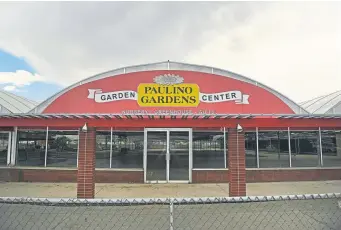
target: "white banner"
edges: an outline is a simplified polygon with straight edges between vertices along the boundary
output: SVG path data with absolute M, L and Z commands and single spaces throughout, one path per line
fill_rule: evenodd
M 127 90 L 123 91 L 117 91 L 102 93 L 102 89 L 88 89 L 89 92 L 88 97 L 89 99 L 93 99 L 98 103 L 102 103 L 115 101 L 126 100 L 138 100 L 138 96 L 136 91 Z M 244 94 L 243 95 L 241 91 L 226 91 L 228 92 L 212 93 L 208 94 L 204 93 L 200 93 L 199 97 L 201 102 L 208 103 L 214 103 L 230 101 L 235 101 L 236 104 L 249 104 L 248 97 L 249 99 L 249 95 Z
M 236 104 L 249 104 L 248 97 L 249 99 L 249 95 L 244 94 L 243 95 L 241 91 L 226 91 L 228 92 L 212 93 L 210 94 L 200 93 L 200 101 L 202 102 L 209 103 L 213 103 L 229 101 L 235 101 Z
M 129 90 L 121 91 L 116 91 L 104 93 L 103 94 L 101 89 L 88 89 L 89 93 L 88 97 L 89 99 L 93 99 L 98 103 L 102 103 L 115 101 L 126 100 L 137 100 L 137 92 Z

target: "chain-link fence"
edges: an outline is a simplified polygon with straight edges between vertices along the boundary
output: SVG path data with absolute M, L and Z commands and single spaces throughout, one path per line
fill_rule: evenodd
M 188 198 L 166 199 L 91 199 L 87 200 L 73 199 L 15 198 L 0 198 L 0 229 L 104 229 L 130 229 L 134 230 L 145 229 L 234 229 L 267 229 L 271 230 L 278 229 L 298 230 L 305 229 L 328 229 L 341 230 L 341 194 L 314 194 L 310 195 L 279 196 L 224 198 Z

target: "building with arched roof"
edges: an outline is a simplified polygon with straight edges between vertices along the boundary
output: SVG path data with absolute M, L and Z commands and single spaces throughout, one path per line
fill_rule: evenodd
M 52 102 L 56 103 L 56 100 L 59 100 L 66 94 L 72 93 L 81 88 L 87 87 L 90 83 L 94 84 L 94 82 L 99 83 L 108 81 L 113 82 L 117 82 L 120 86 L 127 80 L 127 76 L 132 77 L 138 81 L 143 81 L 143 78 L 148 78 L 145 73 L 152 73 L 155 75 L 161 75 L 166 72 L 171 71 L 175 73 L 184 73 L 194 80 L 196 81 L 209 80 L 209 76 L 219 76 L 221 82 L 225 83 L 225 89 L 227 82 L 235 83 L 238 82 L 242 85 L 258 89 L 264 89 L 263 92 L 267 92 L 283 102 L 289 108 L 280 110 L 276 113 L 294 113 L 297 114 L 308 113 L 303 108 L 287 97 L 257 81 L 229 71 L 211 67 L 174 62 L 161 62 L 159 63 L 155 63 L 121 68 L 110 71 L 93 76 L 72 85 L 54 95 L 36 107 L 32 112 L 37 113 L 45 113 L 55 111 L 50 109 Z M 63 110 L 68 113 L 81 112 L 89 112 L 89 107 L 85 110 L 77 110 L 73 105 L 71 110 Z M 152 78 L 149 77 L 148 82 L 154 83 Z M 267 110 L 275 113 L 277 112 L 272 107 L 273 110 Z M 261 112 L 262 110 L 253 109 L 256 112 Z M 98 108 L 96 108 L 95 113 L 98 113 Z M 209 86 L 202 85 L 201 88 Z M 267 111 L 263 107 L 263 112 Z M 173 76 L 178 76 L 177 74 L 173 74 Z M 108 112 L 106 110 L 102 112 Z
M 341 114 L 341 90 L 325 95 L 300 103 L 301 106 L 310 113 L 315 114 Z
M 120 68 L 93 76 L 72 85 L 52 96 L 24 114 L 0 114 L 0 129 L 8 134 L 2 139 L 8 142 L 6 152 L 1 158 L 4 166 L 0 171 L 0 175 L 7 175 L 8 181 L 73 182 L 78 184 L 77 191 L 78 197 L 88 198 L 94 196 L 94 183 L 107 183 L 229 183 L 230 196 L 246 195 L 246 183 L 258 182 L 310 180 L 341 180 L 341 114 L 325 114 L 309 113 L 309 107 L 299 105 L 283 94 L 255 80 L 229 71 L 211 67 L 166 61 L 157 63 Z
M 0 91 L 0 114 L 4 114 L 23 113 L 27 113 L 38 105 L 38 103 L 20 96 L 14 94 L 7 91 L 1 90 Z

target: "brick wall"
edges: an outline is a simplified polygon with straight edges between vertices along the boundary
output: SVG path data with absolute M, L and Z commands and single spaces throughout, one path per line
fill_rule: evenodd
M 228 183 L 229 180 L 228 175 L 228 170 L 222 170 L 216 169 L 218 170 L 192 170 L 192 183 Z
M 5 168 L 0 168 L 0 182 L 32 182 L 55 183 L 77 183 L 77 169 L 47 169 L 43 168 L 41 169 L 37 168 L 33 169 L 17 168 L 7 168 L 3 167 Z M 131 171 L 101 170 L 95 170 L 95 182 L 98 183 L 144 183 L 144 176 L 143 171 Z
M 68 170 L 62 169 L 44 169 L 46 168 L 38 169 L 32 169 L 12 168 L 0 168 L 0 181 L 5 182 L 37 182 L 56 183 L 60 182 L 61 183 L 72 183 L 77 181 L 77 169 L 72 170 L 66 169 Z
M 312 181 L 335 180 L 341 180 L 341 168 L 327 169 L 329 168 L 322 168 L 318 169 L 268 169 L 264 170 L 260 169 L 246 169 L 246 183 L 261 182 L 299 181 Z M 0 169 L 0 182 L 32 182 L 61 183 L 77 183 L 77 169 L 43 169 L 7 168 L 5 167 Z M 95 183 L 143 183 L 143 171 L 126 171 L 104 170 L 96 170 L 95 175 Z M 192 178 L 193 183 L 225 183 L 229 182 L 229 170 L 193 170 L 192 173 L 193 177 Z
M 142 171 L 124 171 L 104 170 L 96 170 L 95 175 L 95 179 L 96 183 L 144 183 L 144 172 Z
M 23 170 L 20 170 L 22 176 L 21 181 L 26 182 L 42 182 L 49 183 L 47 182 L 59 183 L 57 182 L 71 183 L 76 182 L 77 176 L 77 170 L 54 170 L 44 169 L 40 170 L 32 169 L 27 169 Z
M 315 169 L 274 169 L 268 170 L 270 169 L 264 170 L 259 169 L 253 170 L 246 170 L 246 180 L 248 183 L 257 182 L 269 182 L 292 181 L 310 181 L 333 180 L 341 180 L 341 169 L 332 169 L 319 168 Z
M 229 129 L 228 132 L 228 164 L 229 174 L 228 172 L 229 178 L 229 196 L 246 196 L 246 182 L 245 159 L 245 141 L 244 132 L 238 133 L 236 129 Z
M 19 182 L 20 180 L 19 170 L 15 169 L 7 168 L 3 167 L 5 168 L 0 168 L 0 182 Z
M 95 168 L 96 136 L 96 132 L 95 128 L 89 127 L 88 128 L 87 132 L 79 132 L 79 148 L 78 161 L 77 184 L 77 198 L 94 198 L 95 188 Z

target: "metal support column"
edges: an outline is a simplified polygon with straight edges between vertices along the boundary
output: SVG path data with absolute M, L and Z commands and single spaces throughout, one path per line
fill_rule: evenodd
M 290 131 L 290 127 L 288 127 L 288 143 L 289 157 L 289 167 L 292 167 L 291 151 L 291 138 Z
M 112 158 L 113 144 L 113 129 L 111 126 L 110 135 L 111 135 L 110 138 L 111 142 L 110 143 L 110 168 L 112 168 Z
M 47 155 L 48 151 L 47 153 L 48 149 L 48 139 L 49 127 L 47 127 L 46 132 L 46 137 L 45 148 L 45 152 L 44 167 L 48 166 L 47 165 Z M 77 161 L 78 163 L 78 160 Z
M 226 169 L 227 167 L 227 155 L 226 140 L 226 129 L 224 126 L 223 130 L 224 134 L 224 165 Z
M 319 127 L 319 145 L 320 155 L 319 153 L 320 157 L 320 166 L 323 167 L 323 157 L 322 144 L 322 140 L 321 127 Z

